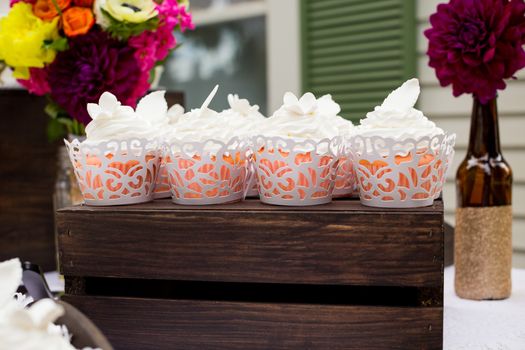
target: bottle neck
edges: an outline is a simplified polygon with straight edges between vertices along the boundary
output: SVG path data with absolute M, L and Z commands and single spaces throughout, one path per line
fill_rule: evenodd
M 476 96 L 474 98 L 471 121 L 469 145 L 467 154 L 480 157 L 488 154 L 491 158 L 501 154 L 499 135 L 498 117 L 496 97 L 483 105 Z

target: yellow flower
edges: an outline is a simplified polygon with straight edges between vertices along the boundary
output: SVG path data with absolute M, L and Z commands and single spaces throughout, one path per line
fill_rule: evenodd
M 57 25 L 59 17 L 49 22 L 44 21 L 34 15 L 31 4 L 20 2 L 14 5 L 6 17 L 0 19 L 0 60 L 3 60 L 9 66 L 14 68 L 13 77 L 21 79 L 29 79 L 29 67 L 43 68 L 45 64 L 50 63 L 54 60 L 56 53 L 54 49 L 46 48 L 45 42 L 51 42 L 59 37 Z
M 156 16 L 157 14 L 155 2 L 152 0 L 106 0 L 103 8 L 115 19 L 119 21 L 124 21 L 132 23 L 142 23 Z

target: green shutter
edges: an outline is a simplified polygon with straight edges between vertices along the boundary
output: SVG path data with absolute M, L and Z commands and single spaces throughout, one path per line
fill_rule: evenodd
M 312 91 L 316 96 L 330 93 L 342 109 L 341 115 L 348 119 L 358 120 L 385 98 L 387 93 L 407 79 L 416 76 L 416 27 L 415 0 L 301 0 L 302 58 L 302 81 L 303 91 Z

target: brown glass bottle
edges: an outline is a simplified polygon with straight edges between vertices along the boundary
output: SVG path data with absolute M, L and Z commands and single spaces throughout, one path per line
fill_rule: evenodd
M 512 254 L 512 209 L 511 205 L 512 191 L 512 170 L 503 157 L 500 146 L 496 98 L 484 104 L 474 97 L 469 144 L 466 157 L 458 168 L 456 179 L 457 200 L 455 246 L 455 260 L 456 268 L 455 289 L 459 297 L 471 299 L 501 299 L 509 296 L 511 289 L 510 277 Z

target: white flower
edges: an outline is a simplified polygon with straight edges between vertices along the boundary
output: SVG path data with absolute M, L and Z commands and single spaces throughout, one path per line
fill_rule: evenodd
M 309 92 L 305 94 L 299 99 L 291 92 L 286 92 L 283 99 L 283 108 L 290 113 L 298 115 L 306 116 L 308 115 L 313 116 L 317 113 L 318 107 L 317 100 L 313 94 Z
M 240 114 L 244 116 L 247 116 L 253 114 L 258 114 L 259 106 L 254 104 L 252 107 L 247 99 L 240 99 L 238 95 L 236 94 L 233 95 L 231 94 L 228 95 L 228 100 L 231 110 Z
M 98 104 L 94 103 L 88 103 L 87 108 L 88 114 L 91 116 L 92 120 L 100 120 L 113 118 L 117 117 L 124 118 L 134 118 L 134 111 L 132 107 L 126 106 L 122 106 L 121 102 L 116 98 L 116 96 L 109 92 L 105 92 L 100 96 Z
M 105 9 L 106 0 L 95 0 L 94 3 L 93 7 L 93 11 L 95 16 L 96 22 L 99 25 L 104 29 L 108 28 L 109 27 L 111 23 L 109 19 L 102 13 L 101 9 L 103 8 Z
M 101 8 L 108 12 L 112 17 L 118 21 L 134 23 L 142 23 L 154 17 L 158 14 L 154 0 L 104 0 L 100 2 Z

